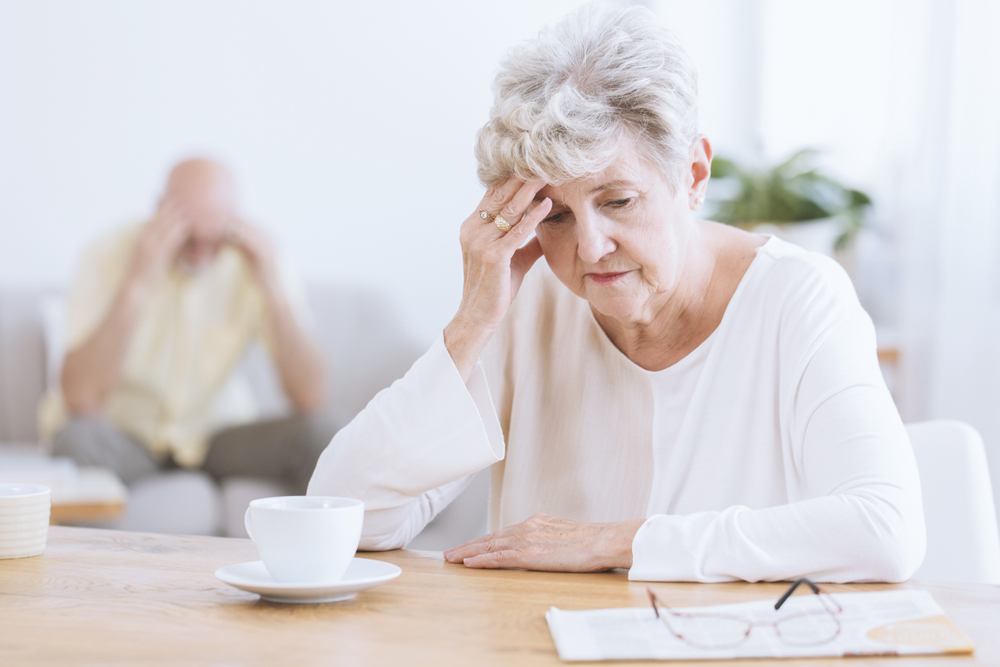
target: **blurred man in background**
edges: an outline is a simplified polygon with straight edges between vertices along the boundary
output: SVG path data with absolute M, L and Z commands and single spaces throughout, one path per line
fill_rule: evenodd
M 111 468 L 128 484 L 167 467 L 201 468 L 217 478 L 235 475 L 278 478 L 302 493 L 319 455 L 335 431 L 316 411 L 324 404 L 325 379 L 321 355 L 306 331 L 310 316 L 302 290 L 276 258 L 270 239 L 238 217 L 232 176 L 222 164 L 197 158 L 180 163 L 171 172 L 155 215 L 147 223 L 115 231 L 86 251 L 70 296 L 67 325 L 67 352 L 61 374 L 61 396 L 49 396 L 42 410 L 43 429 L 52 434 L 53 452 L 85 464 Z M 279 419 L 258 422 L 256 407 L 244 377 L 235 371 L 250 345 L 260 338 L 269 352 L 294 415 Z

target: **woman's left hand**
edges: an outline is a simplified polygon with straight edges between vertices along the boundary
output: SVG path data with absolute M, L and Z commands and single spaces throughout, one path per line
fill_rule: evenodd
M 592 572 L 618 568 L 630 568 L 632 564 L 632 542 L 644 520 L 603 523 L 582 523 L 553 517 L 540 513 L 525 521 L 445 551 L 444 556 L 451 563 L 462 563 L 471 568 L 523 569 L 545 571 Z

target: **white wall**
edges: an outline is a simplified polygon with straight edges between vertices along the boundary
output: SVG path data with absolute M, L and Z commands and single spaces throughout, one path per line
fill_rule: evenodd
M 229 0 L 140 2 L 113 0 L 86 3 L 0 0 L 0 284 L 68 284 L 79 252 L 95 235 L 149 214 L 170 164 L 189 154 L 211 154 L 229 163 L 237 174 L 246 215 L 271 232 L 307 279 L 379 285 L 395 295 L 418 336 L 428 341 L 451 319 L 462 290 L 457 228 L 481 198 L 472 152 L 474 135 L 489 111 L 491 76 L 506 49 L 583 3 L 578 0 L 509 0 L 502 5 L 441 0 L 432 3 Z M 661 12 L 687 45 L 700 66 L 704 92 L 703 127 L 725 142 L 739 146 L 743 121 L 736 111 L 739 71 L 732 68 L 740 0 L 702 3 L 662 2 Z
M 482 195 L 474 173 L 473 140 L 489 109 L 491 76 L 505 49 L 582 4 L 581 0 L 506 0 L 503 4 L 454 0 L 359 2 L 316 0 L 102 0 L 98 2 L 0 0 L 0 284 L 67 284 L 80 249 L 97 234 L 149 214 L 170 164 L 187 154 L 213 154 L 232 165 L 240 182 L 245 214 L 270 231 L 307 279 L 379 286 L 396 298 L 415 334 L 427 343 L 451 318 L 462 290 L 457 228 Z M 875 220 L 885 232 L 864 245 L 856 281 L 876 319 L 901 320 L 905 339 L 903 410 L 904 418 L 962 417 L 984 432 L 1000 489 L 1000 414 L 994 408 L 996 380 L 995 322 L 971 343 L 962 337 L 976 318 L 997 319 L 1000 287 L 989 260 L 995 248 L 997 187 L 993 153 L 974 154 L 974 195 L 934 195 L 943 183 L 964 183 L 968 150 L 995 144 L 996 123 L 981 115 L 996 107 L 996 88 L 964 80 L 984 71 L 970 40 L 982 51 L 999 28 L 994 3 L 900 0 L 648 0 L 664 22 L 677 33 L 700 69 L 701 127 L 721 154 L 742 159 L 778 159 L 805 145 L 825 149 L 830 171 L 877 196 Z M 969 283 L 992 294 L 965 306 Z M 955 38 L 948 16 L 973 16 Z M 946 336 L 933 325 L 945 321 L 963 335 Z M 964 260 L 966 248 L 978 248 L 976 268 Z

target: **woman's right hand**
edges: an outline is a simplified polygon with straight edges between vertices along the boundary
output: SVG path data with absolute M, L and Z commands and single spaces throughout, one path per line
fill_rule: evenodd
M 535 203 L 536 194 L 545 186 L 544 182 L 526 182 L 513 178 L 488 190 L 476 211 L 467 218 L 461 227 L 460 240 L 463 254 L 464 282 L 462 301 L 457 313 L 444 331 L 445 344 L 463 379 L 468 379 L 481 352 L 499 326 L 529 269 L 543 254 L 537 237 L 525 244 L 537 226 L 552 209 L 552 201 L 547 198 Z M 501 216 L 513 226 L 508 232 L 503 232 L 490 220 L 484 220 L 478 211 Z

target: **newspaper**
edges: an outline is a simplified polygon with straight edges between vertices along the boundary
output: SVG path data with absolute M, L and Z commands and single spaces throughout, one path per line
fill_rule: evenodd
M 892 591 L 832 594 L 843 611 L 839 614 L 840 632 L 831 642 L 813 646 L 791 646 L 782 642 L 768 625 L 783 615 L 818 610 L 818 598 L 813 595 L 793 596 L 776 612 L 773 600 L 702 607 L 674 608 L 676 612 L 736 615 L 764 626 L 754 628 L 744 642 L 734 648 L 710 649 L 695 647 L 676 637 L 655 615 L 652 607 L 567 611 L 553 607 L 545 615 L 561 661 L 591 661 L 641 659 L 684 660 L 711 659 L 822 657 L 972 653 L 974 648 L 970 641 L 944 614 L 943 610 L 926 591 L 894 590 Z

